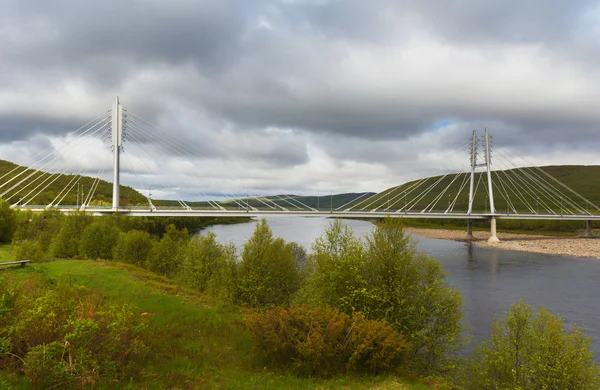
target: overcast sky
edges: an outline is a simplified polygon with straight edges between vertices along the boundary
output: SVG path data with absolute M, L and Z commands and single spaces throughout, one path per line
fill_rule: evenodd
M 468 168 L 468 150 L 456 150 L 468 140 L 473 129 L 491 128 L 494 148 L 508 159 L 515 156 L 536 164 L 600 164 L 600 6 L 597 1 L 577 0 L 363 0 L 331 1 L 323 0 L 201 0 L 94 1 L 0 0 L 0 159 L 31 165 L 41 150 L 60 147 L 71 139 L 67 134 L 111 108 L 117 94 L 127 111 L 141 118 L 126 137 L 122 181 L 146 192 L 151 185 L 155 197 L 201 198 L 200 193 L 294 193 L 305 194 L 376 191 L 422 176 Z M 110 179 L 111 160 L 110 141 L 97 139 L 57 151 L 70 172 L 84 168 L 94 175 L 104 168 L 104 178 Z M 140 144 L 136 141 L 161 140 L 171 141 Z

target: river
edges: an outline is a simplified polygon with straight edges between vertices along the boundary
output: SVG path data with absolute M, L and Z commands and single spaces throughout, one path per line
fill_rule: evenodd
M 592 349 L 600 353 L 600 312 L 598 299 L 600 295 L 600 260 L 501 250 L 490 248 L 474 247 L 466 243 L 413 236 L 418 241 L 417 248 L 440 261 L 449 275 L 450 283 L 462 292 L 464 300 L 465 319 L 476 342 L 488 339 L 494 316 L 500 316 L 521 298 L 527 303 L 537 307 L 542 305 L 551 312 L 564 318 L 567 325 L 578 324 L 592 339 Z M 309 250 L 315 238 L 321 236 L 331 220 L 323 218 L 305 218 L 271 217 L 268 222 L 275 236 L 301 244 Z M 229 225 L 215 225 L 205 230 L 215 232 L 220 242 L 234 242 L 240 252 L 243 245 L 253 233 L 254 223 Z M 356 234 L 362 236 L 370 231 L 373 226 L 369 221 L 343 220 Z

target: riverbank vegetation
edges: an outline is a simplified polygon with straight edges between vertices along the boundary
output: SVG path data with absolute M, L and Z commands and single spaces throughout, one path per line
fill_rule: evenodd
M 49 211 L 43 216 L 16 215 L 12 249 L 14 256 L 35 255 L 38 263 L 0 273 L 0 384 L 15 387 L 32 385 L 42 389 L 50 386 L 146 388 L 316 388 L 479 388 L 484 387 L 539 388 L 598 388 L 598 369 L 593 361 L 588 338 L 578 329 L 565 329 L 561 320 L 542 310 L 536 317 L 522 304 L 513 308 L 504 322 L 496 323 L 490 341 L 478 347 L 470 360 L 460 357 L 466 339 L 461 294 L 450 285 L 440 263 L 417 251 L 398 220 L 387 219 L 375 227 L 363 241 L 339 220 L 335 222 L 314 242 L 310 252 L 298 245 L 275 237 L 264 219 L 256 224 L 254 233 L 239 255 L 234 245 L 218 243 L 214 234 L 190 235 L 186 226 L 166 225 L 157 235 L 144 228 L 142 222 L 117 216 L 92 218 L 84 214 L 60 215 Z M 533 358 L 520 359 L 515 348 Z M 555 368 L 555 363 L 568 362 L 568 367 Z M 539 363 L 552 346 L 552 355 Z M 421 384 L 408 381 L 421 378 Z

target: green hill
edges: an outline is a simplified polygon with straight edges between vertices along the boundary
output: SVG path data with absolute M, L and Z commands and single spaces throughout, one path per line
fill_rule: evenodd
M 325 210 L 335 209 L 351 203 L 358 198 L 365 199 L 376 194 L 372 192 L 366 193 L 350 193 L 316 196 L 282 195 L 265 196 L 258 198 L 242 198 L 236 199 L 237 203 L 233 200 L 229 200 L 218 202 L 222 207 L 229 209 L 241 208 L 247 204 L 252 207 L 265 210 L 269 208 L 266 204 L 273 206 L 274 203 L 291 211 L 298 210 L 298 208 L 306 210 L 306 206 L 316 209 Z M 176 207 L 180 206 L 176 200 L 153 200 L 153 204 L 157 206 L 165 206 Z M 185 202 L 191 207 L 197 207 L 210 208 L 211 206 L 206 202 Z
M 296 206 L 300 208 L 306 209 L 304 205 L 317 209 L 324 210 L 329 210 L 338 208 L 350 203 L 359 197 L 366 199 L 376 193 L 345 193 L 343 194 L 338 194 L 319 196 L 303 196 L 283 194 L 285 195 L 267 196 L 261 199 L 267 203 L 274 203 L 290 210 L 297 210 Z M 265 204 L 254 198 L 248 201 L 249 205 L 260 209 L 267 207 Z M 224 206 L 229 208 L 238 206 L 232 200 L 220 203 Z M 239 202 L 245 204 L 247 199 L 239 199 Z
M 577 207 L 590 212 L 599 213 L 592 204 L 600 205 L 600 166 L 574 166 L 547 166 L 539 168 L 515 169 L 492 172 L 493 189 L 496 209 L 498 213 L 514 213 L 514 211 L 525 213 L 554 211 L 561 212 L 575 211 Z M 355 209 L 376 209 L 402 210 L 406 207 L 411 211 L 418 212 L 423 210 L 443 212 L 453 205 L 453 212 L 463 212 L 468 209 L 469 189 L 469 173 L 438 176 L 412 181 L 386 190 L 365 201 L 352 203 Z M 475 174 L 475 183 L 479 183 L 475 196 L 473 212 L 489 212 L 489 203 L 487 193 L 487 177 L 485 172 Z M 586 199 L 582 199 L 552 179 L 556 179 Z M 562 194 L 552 193 L 558 189 Z M 571 204 L 568 198 L 572 199 L 574 204 Z
M 62 175 L 52 175 L 48 173 L 27 168 L 4 160 L 0 160 L 0 194 L 12 188 L 4 197 L 5 199 L 9 199 L 10 203 L 15 203 L 25 196 L 26 201 L 31 198 L 26 195 L 31 192 L 30 196 L 34 196 L 38 191 L 44 190 L 39 194 L 27 202 L 31 205 L 48 205 L 60 194 L 59 198 L 66 194 L 60 205 L 77 205 L 77 182 L 83 187 L 83 191 L 86 195 L 96 179 L 88 176 Z M 121 206 L 135 205 L 139 204 L 148 205 L 147 198 L 129 186 L 120 185 L 121 197 Z M 93 198 L 93 204 L 110 204 L 112 200 L 112 183 L 100 179 Z M 19 182 L 30 175 L 31 177 L 19 184 Z M 60 193 L 66 187 L 68 191 Z M 47 189 L 42 189 L 50 183 Z M 27 183 L 33 183 L 27 187 Z M 35 189 L 39 184 L 39 188 Z

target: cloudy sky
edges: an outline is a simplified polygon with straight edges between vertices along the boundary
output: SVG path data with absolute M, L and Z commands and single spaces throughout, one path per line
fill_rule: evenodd
M 156 197 L 201 198 L 201 193 L 292 193 L 309 194 L 380 190 L 420 176 L 467 169 L 469 155 L 462 147 L 474 129 L 490 128 L 495 148 L 510 160 L 513 155 L 535 164 L 600 164 L 600 3 L 586 0 L 457 0 L 450 2 L 430 0 L 252 0 L 158 0 L 134 1 L 0 0 L 0 158 L 32 165 L 46 147 L 55 151 L 70 172 L 85 168 L 92 175 L 104 169 L 104 177 L 109 180 L 112 158 L 109 140 L 87 139 L 77 146 L 60 148 L 74 138 L 66 134 L 109 110 L 117 95 L 132 119 L 125 145 L 123 183 L 146 190 L 151 186 Z

